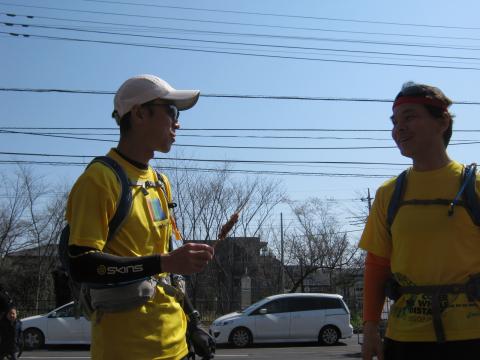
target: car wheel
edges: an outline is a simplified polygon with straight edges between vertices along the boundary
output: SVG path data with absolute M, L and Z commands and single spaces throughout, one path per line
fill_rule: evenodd
M 38 349 L 44 346 L 44 336 L 42 332 L 38 329 L 36 328 L 28 328 L 23 332 L 24 340 L 24 347 L 28 349 Z
M 329 325 L 321 329 L 319 336 L 319 343 L 325 345 L 333 345 L 337 343 L 340 337 L 340 335 L 338 329 L 333 326 Z
M 241 327 L 234 329 L 231 333 L 230 337 L 230 341 L 235 347 L 242 348 L 248 346 L 251 342 L 252 341 L 252 337 L 250 331 L 246 328 Z

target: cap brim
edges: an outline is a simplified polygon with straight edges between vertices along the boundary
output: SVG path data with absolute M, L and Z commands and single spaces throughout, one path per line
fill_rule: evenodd
M 162 99 L 168 100 L 172 102 L 176 106 L 178 110 L 187 110 L 193 107 L 197 102 L 199 98 L 200 92 L 199 90 L 174 90 L 167 95 L 162 97 Z

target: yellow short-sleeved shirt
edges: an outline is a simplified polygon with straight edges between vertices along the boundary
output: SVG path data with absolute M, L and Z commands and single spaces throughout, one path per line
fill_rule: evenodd
M 140 256 L 167 252 L 172 229 L 168 216 L 167 200 L 161 189 L 149 188 L 147 196 L 143 194 L 140 187 L 131 187 L 133 201 L 131 211 L 114 238 L 105 245 L 108 229 L 108 223 L 114 214 L 120 194 L 120 184 L 112 170 L 100 163 L 94 163 L 78 178 L 69 196 L 67 208 L 67 220 L 70 225 L 70 244 L 89 247 L 120 256 Z M 186 318 L 180 305 L 171 297 L 165 294 L 163 288 L 157 287 L 155 298 L 144 305 L 132 310 L 118 313 L 103 314 L 98 322 L 94 314 L 92 321 L 92 343 L 91 347 L 92 359 L 113 360 L 141 360 L 162 359 L 175 360 L 180 359 L 188 353 L 185 337 L 186 329 Z M 107 154 L 121 165 L 132 183 L 158 180 L 152 168 L 145 170 L 139 169 L 123 159 L 113 150 Z
M 444 205 L 405 205 L 400 207 L 391 228 L 391 236 L 389 235 L 386 220 L 388 207 L 395 185 L 395 178 L 386 182 L 378 189 L 373 206 L 359 244 L 360 247 L 378 256 L 390 259 L 392 272 L 401 285 L 433 285 L 465 283 L 471 274 L 480 273 L 480 227 L 474 225 L 465 208 L 456 205 L 453 216 L 448 216 L 448 207 Z M 395 303 L 390 312 L 386 336 L 397 341 L 436 341 L 431 315 L 431 304 L 429 296 L 405 294 Z M 420 172 L 409 169 L 406 180 L 406 189 L 403 200 L 422 199 L 453 199 L 459 190 L 463 166 L 452 160 L 447 166 L 434 171 Z M 441 300 L 442 319 L 447 341 L 463 340 L 480 338 L 480 305 L 469 301 L 464 294 L 450 294 Z M 477 176 L 476 187 L 479 194 L 480 180 Z

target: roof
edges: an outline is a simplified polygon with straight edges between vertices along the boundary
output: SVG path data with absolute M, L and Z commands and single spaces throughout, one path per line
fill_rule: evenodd
M 269 296 L 266 298 L 271 299 L 285 298 L 292 297 L 310 297 L 339 298 L 343 298 L 343 296 L 338 294 L 318 293 L 288 293 L 286 294 L 278 294 Z
M 32 247 L 24 249 L 9 253 L 6 257 L 26 257 L 49 256 L 55 256 L 57 255 L 58 245 L 54 244 L 49 244 L 51 245 L 42 245 L 38 247 Z

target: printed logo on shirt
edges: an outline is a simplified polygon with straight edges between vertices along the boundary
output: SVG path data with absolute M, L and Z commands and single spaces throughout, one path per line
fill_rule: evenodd
M 161 221 L 166 219 L 166 216 L 162 208 L 159 198 L 157 198 L 151 199 L 147 198 L 147 204 L 149 209 L 150 215 L 153 221 Z

